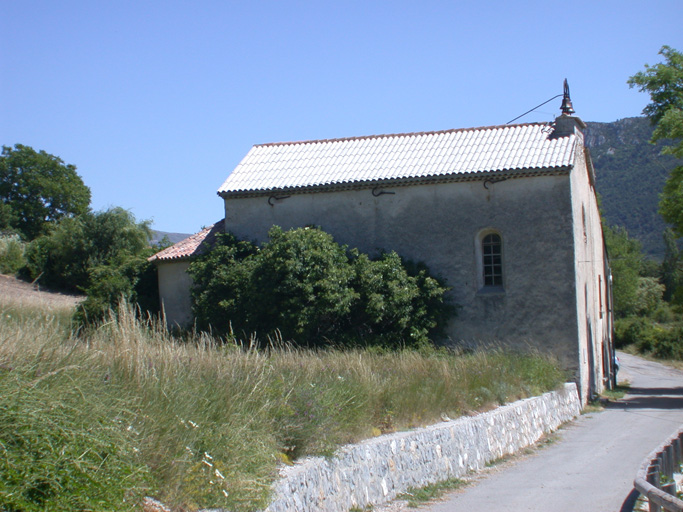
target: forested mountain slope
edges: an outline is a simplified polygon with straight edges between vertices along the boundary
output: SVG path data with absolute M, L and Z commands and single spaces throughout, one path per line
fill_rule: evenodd
M 682 163 L 668 155 L 661 155 L 662 143 L 654 145 L 649 143 L 654 128 L 646 117 L 624 118 L 610 123 L 587 122 L 586 144 L 590 150 L 596 173 L 596 186 L 602 200 L 602 212 L 608 224 L 614 226 L 624 226 L 631 236 L 641 241 L 645 253 L 660 260 L 664 251 L 662 233 L 666 226 L 658 213 L 658 202 L 660 194 L 671 169 Z

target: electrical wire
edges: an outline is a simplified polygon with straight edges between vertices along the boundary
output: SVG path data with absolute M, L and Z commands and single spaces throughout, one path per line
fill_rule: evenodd
M 542 106 L 559 97 L 563 97 L 563 94 L 559 94 L 542 103 L 533 108 L 519 116 L 506 123 L 506 124 L 510 124 L 520 118 L 532 112 L 538 108 Z

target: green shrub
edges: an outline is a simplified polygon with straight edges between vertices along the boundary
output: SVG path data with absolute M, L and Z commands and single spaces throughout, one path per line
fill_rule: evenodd
M 650 315 L 664 304 L 663 297 L 665 287 L 656 279 L 651 277 L 639 277 L 636 295 L 637 312 L 635 313 L 642 315 Z
M 668 328 L 660 328 L 662 332 L 660 332 L 654 345 L 653 356 L 664 359 L 670 359 L 683 360 L 683 327 L 679 326 L 671 326 Z
M 219 236 L 217 244 L 211 251 L 190 265 L 189 272 L 193 278 L 193 307 L 198 327 L 223 335 L 274 337 L 311 347 L 334 344 L 404 346 L 413 346 L 425 343 L 444 326 L 453 308 L 444 303 L 445 287 L 429 274 L 426 267 L 404 263 L 396 253 L 387 253 L 374 260 L 356 250 L 350 251 L 336 243 L 330 235 L 317 228 L 302 228 L 285 231 L 276 226 L 269 231 L 270 240 L 260 248 L 229 235 Z
M 671 323 L 676 321 L 679 316 L 674 309 L 669 303 L 663 302 L 649 315 L 653 320 L 659 323 Z
M 640 338 L 641 332 L 645 327 L 645 320 L 639 317 L 628 317 L 624 318 L 620 318 L 615 321 L 614 334 L 614 339 L 616 348 L 623 348 L 627 346 L 635 345 Z
M 0 273 L 7 274 L 16 274 L 21 268 L 25 266 L 25 260 L 24 255 L 25 245 L 20 239 L 18 235 L 12 235 L 8 236 L 0 236 Z
M 615 343 L 617 347 L 634 346 L 639 352 L 665 359 L 676 359 L 683 360 L 683 326 L 676 323 L 660 324 L 647 317 L 629 317 L 624 319 L 620 319 L 615 322 Z
M 192 290 L 193 310 L 197 325 L 200 329 L 211 330 L 216 334 L 225 335 L 251 324 L 251 312 L 247 307 L 251 296 L 249 286 L 251 256 L 257 252 L 257 247 L 252 243 L 237 240 L 232 234 L 217 234 L 217 240 L 212 250 L 191 264 L 188 270 L 193 279 L 194 286 Z M 245 317 L 240 316 L 240 307 L 244 308 Z M 247 331 L 245 338 L 249 338 L 251 333 Z
M 443 294 L 445 290 L 438 281 L 430 276 L 426 267 L 404 263 L 395 252 L 385 253 L 375 260 L 370 259 L 367 255 L 355 252 L 352 266 L 355 272 L 353 286 L 359 296 L 350 315 L 352 331 L 359 340 L 372 340 L 372 344 L 387 346 L 413 346 L 425 342 L 431 336 L 438 335 L 438 329 L 445 327 L 445 314 L 454 310 L 443 305 Z
M 137 304 L 143 311 L 158 312 L 159 308 L 156 267 L 146 260 L 155 251 L 149 247 L 149 228 L 147 222 L 137 222 L 131 213 L 121 208 L 115 207 L 101 212 L 88 212 L 75 217 L 68 217 L 51 226 L 47 234 L 33 240 L 27 247 L 25 273 L 28 278 L 37 280 L 46 287 L 65 291 L 85 293 L 88 297 L 79 307 L 75 317 L 79 323 L 86 324 L 101 320 L 107 315 L 110 309 L 116 311 L 121 300 Z
M 356 298 L 356 294 L 350 285 L 353 273 L 346 254 L 346 248 L 335 243 L 332 236 L 318 229 L 306 228 L 285 232 L 275 226 L 269 232 L 270 241 L 253 256 L 248 283 L 249 309 L 252 316 L 248 329 L 255 332 L 257 329 L 266 334 L 272 334 L 278 330 L 288 339 L 293 339 L 302 344 L 314 346 L 322 344 L 324 340 L 338 333 Z
M 120 305 L 125 303 L 136 304 L 139 311 L 155 315 L 159 310 L 159 300 L 157 282 L 157 267 L 146 260 L 147 252 L 137 256 L 124 255 L 117 261 L 112 261 L 105 265 L 99 265 L 90 269 L 90 285 L 85 290 L 87 298 L 78 305 L 74 318 L 79 325 L 92 325 L 107 317 L 111 311 L 118 311 Z M 152 252 L 151 248 L 148 253 Z
M 92 285 L 92 270 L 103 265 L 120 265 L 122 260 L 128 257 L 141 255 L 148 247 L 149 229 L 147 222 L 137 223 L 131 213 L 121 208 L 116 207 L 102 212 L 90 212 L 74 217 L 64 218 L 50 229 L 49 233 L 34 240 L 29 245 L 26 253 L 28 273 L 32 279 L 40 278 L 40 283 L 46 286 L 73 292 L 82 292 Z

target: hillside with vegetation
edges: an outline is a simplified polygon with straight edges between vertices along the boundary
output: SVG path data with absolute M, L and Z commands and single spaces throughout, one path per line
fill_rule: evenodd
M 650 143 L 654 128 L 647 117 L 633 117 L 607 123 L 587 122 L 586 145 L 590 150 L 596 173 L 596 185 L 601 198 L 603 215 L 608 225 L 625 227 L 630 236 L 640 241 L 646 254 L 660 261 L 664 254 L 664 244 L 662 234 L 666 226 L 658 211 L 659 195 L 671 170 L 682 163 L 671 155 L 662 155 L 661 151 L 668 144 L 662 141 L 655 144 Z

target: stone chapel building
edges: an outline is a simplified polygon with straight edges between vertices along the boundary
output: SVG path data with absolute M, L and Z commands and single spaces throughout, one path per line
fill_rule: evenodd
M 451 130 L 254 145 L 217 191 L 226 206 L 224 219 L 150 258 L 158 264 L 160 295 L 168 324 L 191 323 L 189 260 L 206 249 L 217 232 L 228 231 L 241 238 L 263 242 L 271 225 L 286 229 L 313 224 L 332 234 L 337 242 L 371 254 L 392 249 L 405 258 L 426 263 L 433 274 L 441 276 L 451 288 L 451 300 L 461 308 L 449 325 L 447 343 L 464 345 L 497 344 L 552 352 L 574 376 L 584 401 L 613 380 L 611 277 L 604 246 L 593 168 L 584 140 L 585 124 L 575 115 L 566 89 L 561 115 L 552 123 L 532 123 Z

